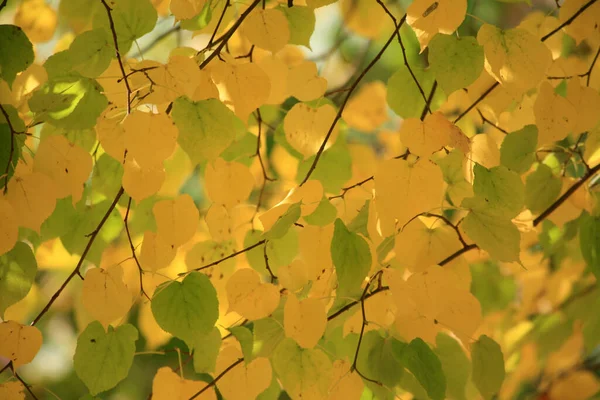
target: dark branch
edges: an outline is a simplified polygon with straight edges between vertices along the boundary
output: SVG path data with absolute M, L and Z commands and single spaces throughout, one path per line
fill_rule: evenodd
M 144 271 L 141 266 L 135 251 L 132 240 L 128 224 L 128 219 L 130 211 L 132 199 L 133 198 L 129 197 L 126 213 L 124 217 L 124 224 L 132 256 L 135 262 L 138 269 L 139 275 L 139 280 L 141 293 L 151 302 L 151 299 L 144 289 L 143 284 L 143 277 Z
M 95 239 L 106 221 L 116 206 L 124 191 L 123 187 L 121 187 L 115 197 L 112 203 L 99 223 L 94 231 L 89 236 L 88 242 L 75 268 L 55 293 L 50 300 L 42 310 L 35 318 L 31 324 L 32 326 L 35 325 L 50 308 L 57 299 L 68 284 L 76 275 L 80 275 L 80 269 Z
M 226 369 L 217 376 L 208 384 L 203 388 L 191 397 L 190 398 L 189 400 L 192 400 L 199 396 L 207 390 L 212 387 L 216 385 L 217 381 L 219 380 L 231 370 L 241 363 L 242 363 L 244 359 L 243 358 L 239 358 L 239 359 L 226 368 Z
M 350 97 L 360 82 L 371 68 L 376 64 L 393 40 L 397 32 L 405 21 L 407 15 L 404 15 L 401 21 L 385 44 L 374 58 L 360 74 L 351 86 L 338 111 L 322 143 L 315 156 L 315 158 L 306 175 L 300 184 L 300 186 L 304 185 L 308 180 L 314 171 L 319 160 L 332 133 L 343 112 L 344 109 Z
M 572 16 L 553 30 L 541 38 L 541 41 L 544 42 L 556 33 L 565 27 L 569 25 L 581 14 L 588 8 L 596 2 L 598 0 L 590 0 L 576 11 Z
M 256 243 L 239 251 L 233 253 L 216 261 L 212 262 L 208 264 L 191 270 L 183 273 L 179 273 L 179 276 L 183 276 L 189 274 L 190 272 L 203 270 L 210 267 L 217 265 L 227 260 L 235 257 L 241 254 L 249 251 L 265 243 L 267 239 L 262 239 Z

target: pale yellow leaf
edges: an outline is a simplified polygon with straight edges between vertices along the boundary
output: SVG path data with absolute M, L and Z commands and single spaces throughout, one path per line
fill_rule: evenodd
M 313 348 L 318 342 L 324 333 L 327 322 L 327 315 L 323 304 L 319 299 L 309 298 L 302 300 L 298 300 L 294 294 L 288 294 L 284 310 L 284 325 L 286 336 L 292 338 L 303 348 Z
M 22 325 L 14 321 L 5 321 L 0 324 L 0 356 L 4 357 L 13 362 L 11 366 L 15 369 L 32 361 L 40 349 L 42 344 L 42 335 L 39 329 L 33 326 Z

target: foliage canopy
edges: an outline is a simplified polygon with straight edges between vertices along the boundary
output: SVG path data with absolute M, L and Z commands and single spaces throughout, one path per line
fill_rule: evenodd
M 600 391 L 600 298 L 596 282 L 600 275 L 600 30 L 600 0 L 543 1 L 535 7 L 525 0 L 293 0 L 21 0 L 0 2 L 0 370 L 0 398 L 107 398 L 113 394 L 133 398 L 176 399 L 476 399 L 588 399 Z

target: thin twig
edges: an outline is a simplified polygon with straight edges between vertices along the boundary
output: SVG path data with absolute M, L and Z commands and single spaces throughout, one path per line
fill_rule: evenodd
M 588 180 L 596 174 L 600 169 L 600 163 L 594 167 L 588 170 L 586 174 L 578 181 L 574 184 L 561 196 L 554 202 L 533 221 L 534 228 L 542 222 L 558 208 L 576 191 Z
M 188 271 L 177 275 L 181 276 L 188 275 L 190 272 L 203 270 L 210 267 L 217 265 L 227 260 L 235 257 L 241 254 L 249 251 L 265 243 L 267 239 L 262 239 L 256 243 L 241 250 L 233 253 L 216 261 L 212 262 L 208 264 Z
M 138 269 L 139 275 L 140 289 L 142 294 L 151 302 L 151 299 L 144 289 L 143 284 L 143 277 L 144 271 L 141 266 L 136 253 L 135 248 L 133 245 L 128 223 L 128 219 L 130 211 L 132 200 L 131 196 L 129 198 L 126 211 L 124 218 L 124 224 L 132 256 L 135 262 Z
M 244 359 L 243 358 L 239 358 L 239 359 L 226 368 L 226 369 L 217 376 L 208 384 L 203 388 L 191 397 L 190 398 L 189 400 L 192 400 L 199 396 L 207 390 L 213 386 L 215 386 L 218 380 L 219 380 L 231 370 L 241 363 L 242 363 Z
M 452 224 L 452 222 L 448 220 L 445 216 L 437 214 L 428 213 L 424 213 L 424 216 L 436 218 L 444 222 L 444 223 L 455 231 L 460 242 L 463 246 L 463 247 L 467 247 L 468 245 L 465 241 L 461 234 L 457 223 L 457 225 Z
M 261 116 L 260 109 L 256 109 L 256 117 L 258 124 L 258 130 L 256 150 L 254 155 L 258 158 L 260 164 L 263 180 L 259 194 L 254 214 L 251 221 L 253 221 L 259 211 L 262 204 L 263 196 L 267 181 L 274 181 L 273 178 L 268 177 L 264 163 L 260 151 L 261 145 L 262 131 L 262 127 L 263 121 Z
M 569 25 L 581 14 L 588 8 L 596 2 L 598 0 L 590 0 L 576 11 L 572 16 L 553 30 L 541 38 L 541 41 L 544 42 L 556 33 L 565 27 Z
M 406 50 L 402 40 L 397 21 L 391 12 L 385 5 L 381 0 L 376 0 L 379 5 L 383 8 L 385 12 L 392 20 L 396 28 L 395 32 L 399 43 L 401 47 L 403 58 L 404 64 L 408 70 L 422 97 L 425 103 L 424 110 L 421 119 L 422 120 L 428 111 L 431 112 L 430 107 L 429 109 L 430 101 L 426 96 L 423 89 L 410 66 L 406 53 Z M 433 93 L 435 92 L 435 88 L 432 88 L 432 91 L 429 97 L 433 97 Z M 434 87 L 438 85 L 434 82 Z
M 354 300 L 344 306 L 326 318 L 330 321 L 336 318 L 352 308 L 357 305 L 361 303 L 361 300 Z M 371 297 L 379 293 L 390 290 L 388 286 L 381 286 L 369 293 L 363 299 L 366 300 Z
M 371 176 L 357 183 L 347 187 L 343 188 L 342 187 L 342 192 L 340 195 L 332 196 L 327 199 L 332 200 L 336 198 L 344 198 L 345 194 L 349 191 L 366 183 L 372 180 L 374 180 L 374 176 Z
M 106 10 L 109 21 L 110 28 L 112 33 L 113 40 L 116 52 L 116 55 L 126 88 L 127 102 L 127 114 L 131 114 L 131 97 L 132 91 L 126 74 L 121 56 L 118 45 L 118 40 L 115 27 L 114 22 L 112 15 L 112 10 L 106 2 L 106 0 L 101 0 L 102 3 Z
M 266 268 L 270 275 L 271 279 L 271 283 L 274 283 L 277 279 L 277 278 L 272 271 L 270 267 L 269 261 L 267 253 L 267 247 L 268 241 L 265 241 L 264 243 L 263 250 L 263 254 Z
M 80 269 L 95 239 L 112 212 L 115 208 L 124 191 L 123 187 L 121 187 L 115 197 L 112 203 L 99 223 L 94 231 L 89 235 L 89 239 L 75 268 L 55 293 L 50 300 L 42 310 L 35 318 L 31 324 L 32 326 L 35 325 L 50 308 L 57 299 L 68 284 L 75 276 L 80 274 Z
M 217 23 L 215 28 L 211 36 L 207 45 L 208 48 L 212 46 L 214 42 L 213 42 L 223 20 L 225 14 L 227 10 L 230 6 L 230 0 L 226 0 L 226 3 L 220 16 Z
M 484 125 L 486 123 L 495 128 L 501 132 L 506 135 L 508 135 L 509 132 L 502 128 L 498 126 L 484 116 L 482 112 L 477 108 L 476 109 Z
M 427 112 L 431 113 L 431 111 L 430 107 L 438 85 L 437 80 L 434 80 L 430 93 L 427 99 L 426 100 L 424 107 L 420 116 L 420 120 L 422 121 L 426 118 Z
M 365 328 L 368 324 L 365 307 L 365 302 L 368 291 L 373 281 L 383 274 L 383 269 L 378 271 L 374 275 L 370 277 L 362 294 L 360 300 L 362 315 L 362 321 L 361 328 L 356 349 L 353 362 L 350 371 L 356 371 L 358 375 L 364 379 L 377 385 L 382 386 L 381 382 L 367 377 L 361 373 L 357 367 L 357 363 L 360 349 L 364 333 Z
M 587 71 L 584 73 L 576 75 L 562 76 L 547 76 L 546 78 L 550 80 L 562 80 L 571 79 L 575 77 L 584 78 L 582 77 L 587 77 L 586 82 L 586 86 L 588 86 L 589 88 L 590 83 L 591 75 L 595 65 L 599 57 L 600 53 L 600 45 Z
M 374 66 L 381 57 L 393 40 L 396 33 L 404 23 L 407 15 L 404 15 L 401 20 L 400 24 L 396 28 L 393 33 L 378 53 L 368 65 L 361 73 L 351 86 L 334 119 L 322 143 L 315 156 L 315 158 L 306 175 L 300 184 L 300 186 L 304 185 L 308 180 L 314 171 L 319 160 L 336 125 L 339 120 L 348 101 L 353 92 L 369 70 Z
M 245 19 L 255 7 L 259 4 L 261 0 L 254 0 L 252 4 L 242 13 L 240 17 L 228 31 L 222 36 L 221 41 L 215 50 L 200 64 L 199 68 L 202 69 L 207 66 L 214 57 L 218 56 L 223 48 L 231 37 L 236 31 L 240 26 Z
M 4 180 L 4 194 L 6 195 L 8 188 L 9 173 L 10 167 L 13 161 L 15 143 L 14 139 L 15 135 L 19 134 L 21 132 L 16 131 L 10 120 L 9 115 L 3 106 L 0 103 L 0 110 L 4 116 L 7 122 L 10 132 L 11 137 L 10 138 L 10 147 L 8 160 L 7 165 L 5 169 Z M 14 173 L 14 166 L 13 171 Z
M 497 81 L 493 84 L 478 97 L 471 105 L 456 118 L 453 122 L 455 124 L 459 121 L 466 115 L 475 107 L 486 97 L 497 87 L 501 84 Z
M 16 369 L 12 368 L 13 370 L 14 376 L 18 379 L 28 392 L 30 395 L 34 400 L 38 400 L 37 396 L 34 394 L 30 387 L 20 376 L 15 370 Z M 12 360 L 11 363 L 12 365 Z

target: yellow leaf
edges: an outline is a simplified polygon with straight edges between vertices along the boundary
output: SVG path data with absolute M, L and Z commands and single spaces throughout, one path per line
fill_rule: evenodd
M 272 379 L 272 370 L 271 365 L 268 359 L 263 357 L 258 357 L 247 363 L 241 363 L 237 365 L 220 379 L 217 385 L 224 398 L 234 400 L 253 400 L 257 398 L 259 394 L 269 387 Z M 217 375 L 221 373 L 228 367 L 242 357 L 241 351 L 233 346 L 228 346 L 221 351 L 217 359 L 216 370 Z
M 217 88 L 215 84 L 211 78 L 210 73 L 204 70 L 199 70 L 198 77 L 197 76 L 198 83 L 196 87 L 194 92 L 189 96 L 191 100 L 195 102 L 211 98 L 219 98 L 219 93 Z
M 171 245 L 163 241 L 163 239 L 151 231 L 145 231 L 144 237 L 139 261 L 143 269 L 147 270 L 156 271 L 160 269 L 168 267 L 175 257 L 176 249 Z
M 600 384 L 596 376 L 592 372 L 583 370 L 577 370 L 567 374 L 567 375 L 558 379 L 552 385 L 550 389 L 549 398 L 553 400 L 569 399 L 570 400 L 586 400 L 592 398 L 600 389 Z
M 265 104 L 269 97 L 271 89 L 271 83 L 266 73 L 258 66 L 253 63 L 239 64 L 231 64 L 223 62 L 218 62 L 211 70 L 214 81 L 219 85 L 223 85 L 228 98 L 232 101 L 236 115 L 245 123 L 246 123 L 250 114 L 259 107 Z
M 248 167 L 238 162 L 228 162 L 218 157 L 214 162 L 207 164 L 205 172 L 205 188 L 208 195 L 214 204 L 219 204 L 224 206 L 229 209 L 245 201 L 250 194 L 255 184 L 254 179 Z
M 301 215 L 304 216 L 308 215 L 315 211 L 323 197 L 323 187 L 319 180 L 309 180 L 304 186 L 293 188 L 283 200 L 273 207 L 259 216 L 260 220 L 263 225 L 264 231 L 270 230 L 280 217 L 294 204 L 301 202 Z
M 418 156 L 428 157 L 435 152 L 440 150 L 445 146 L 456 143 L 462 152 L 466 154 L 469 150 L 469 140 L 459 128 L 448 120 L 441 112 L 436 112 L 432 114 L 428 114 L 424 121 L 414 118 L 404 120 L 400 129 L 400 137 L 403 144 L 409 148 L 412 153 Z
M 56 11 L 52 8 L 43 0 L 25 0 L 20 3 L 14 18 L 15 25 L 20 26 L 27 35 L 30 40 L 34 43 L 39 43 L 46 42 L 52 39 L 57 25 L 57 16 Z
M 327 80 L 324 78 L 319 76 L 316 64 L 314 62 L 305 60 L 300 63 L 290 68 L 287 79 L 287 89 L 290 95 L 295 97 L 301 101 L 308 101 L 316 99 L 322 96 L 327 88 Z M 272 81 L 276 83 L 280 81 Z
M 288 21 L 283 12 L 276 9 L 260 9 L 256 8 L 245 20 L 242 26 L 242 33 L 247 37 L 250 42 L 258 47 L 271 51 L 272 53 L 276 53 L 284 47 L 290 41 L 290 30 Z
M 139 92 L 139 97 L 143 98 L 143 103 L 162 104 L 172 102 L 177 98 L 184 95 L 190 98 L 199 96 L 196 92 L 201 88 L 211 88 L 211 86 L 207 81 L 207 74 L 201 72 L 193 58 L 181 55 L 174 55 L 169 58 L 167 64 L 162 64 L 151 61 L 143 61 L 135 66 L 135 70 L 145 70 L 145 72 L 133 75 L 131 77 L 142 78 L 141 86 L 145 88 Z M 144 78 L 147 73 L 148 78 Z
M 299 259 L 295 259 L 291 264 L 279 267 L 277 274 L 280 284 L 285 288 L 293 292 L 295 292 L 301 289 L 309 282 L 308 275 L 308 268 L 303 260 Z
M 57 198 L 64 198 L 71 194 L 73 204 L 76 204 L 81 199 L 85 183 L 92 171 L 93 162 L 90 154 L 77 145 L 70 142 L 62 135 L 53 135 L 41 141 L 35 156 L 34 167 L 34 171 L 43 173 L 52 179 L 56 190 L 56 194 Z
M 335 360 L 333 363 L 333 374 L 329 390 L 329 400 L 359 400 L 363 392 L 364 386 L 363 380 L 355 371 L 351 371 L 351 365 L 349 361 L 345 360 Z
M 336 116 L 336 112 L 333 106 L 327 104 L 314 108 L 302 103 L 296 103 L 286 115 L 284 119 L 284 131 L 287 139 L 291 146 L 301 153 L 306 157 L 312 156 L 317 152 L 321 145 Z M 337 124 L 332 132 L 325 149 L 331 146 L 336 141 L 339 129 Z
M 0 384 L 0 398 L 7 400 L 26 400 L 25 392 L 25 388 L 21 382 L 17 381 L 11 381 Z
M 477 36 L 478 43 L 483 46 L 486 59 L 485 64 L 486 71 L 505 87 L 510 93 L 521 94 L 534 87 L 545 78 L 546 73 L 552 61 L 551 51 L 536 36 L 521 28 L 503 30 L 485 23 L 480 29 Z
M 576 111 L 577 115 L 573 129 L 573 134 L 579 134 L 593 129 L 600 119 L 600 115 L 598 111 L 600 108 L 600 93 L 591 87 L 583 86 L 579 79 L 570 79 L 567 85 L 567 94 L 566 98 Z
M 376 39 L 390 21 L 383 8 L 375 2 L 370 0 L 344 0 L 340 2 L 342 16 L 346 27 L 357 34 L 370 39 Z M 333 2 L 327 0 L 313 0 L 309 2 L 309 6 L 313 7 L 317 7 Z
M 327 322 L 327 315 L 323 304 L 320 300 L 313 298 L 309 298 L 299 301 L 294 294 L 288 294 L 284 310 L 284 325 L 286 336 L 292 338 L 303 348 L 314 348 L 324 333 Z
M 153 208 L 153 213 L 155 217 L 157 226 L 157 235 L 166 243 L 175 247 L 182 245 L 192 238 L 196 231 L 199 219 L 199 213 L 191 197 L 187 194 L 183 194 L 172 200 L 163 200 L 156 203 Z
M 358 93 L 350 99 L 342 114 L 343 119 L 347 122 L 349 126 L 364 132 L 373 132 L 388 119 L 387 104 L 387 93 L 386 86 L 380 81 L 373 81 L 362 86 Z M 403 126 L 407 122 L 403 121 Z
M 399 229 L 415 215 L 440 207 L 442 203 L 443 189 L 443 177 L 440 168 L 426 159 L 422 159 L 413 164 L 401 159 L 393 159 L 382 162 L 379 166 L 375 175 L 375 187 L 377 195 L 377 209 L 381 223 L 393 224 L 395 218 Z M 394 232 L 381 232 L 386 236 Z
M 575 39 L 577 44 L 579 44 L 584 40 L 598 39 L 600 31 L 600 3 L 597 2 L 592 4 L 582 13 L 564 28 L 566 33 Z M 582 7 L 590 2 L 586 0 L 566 0 L 559 11 L 559 22 L 564 23 L 575 15 Z
M 406 21 L 412 27 L 416 34 L 420 44 L 421 52 L 426 48 L 429 42 L 436 33 L 451 34 L 458 28 L 465 18 L 467 7 L 467 0 L 440 0 L 436 1 L 428 0 L 416 0 L 408 7 Z
M 109 108 L 104 111 L 98 119 L 95 128 L 98 139 L 105 152 L 120 162 L 124 161 L 125 151 L 125 134 L 122 122 L 122 116 L 118 115 L 115 115 L 115 108 Z
M 277 287 L 271 284 L 261 283 L 259 274 L 251 269 L 240 269 L 231 276 L 226 284 L 227 296 L 229 303 L 229 310 L 233 311 L 250 320 L 255 320 L 267 317 L 277 308 L 280 299 L 280 295 Z
M 164 168 L 162 164 L 146 167 L 140 166 L 136 160 L 128 154 L 124 166 L 124 173 L 122 179 L 122 184 L 124 189 L 129 196 L 138 202 L 157 193 L 160 189 L 165 181 L 166 175 Z
M 481 310 L 479 302 L 462 284 L 456 275 L 446 269 L 436 266 L 432 266 L 424 271 L 411 275 L 406 282 L 401 277 L 399 273 L 394 273 L 390 282 L 390 288 L 398 310 L 396 316 L 396 327 L 405 340 L 409 341 L 417 337 L 434 344 L 437 333 L 446 329 L 451 331 L 465 343 L 469 343 L 471 337 L 482 321 Z
M 106 270 L 99 268 L 91 268 L 86 274 L 82 289 L 82 301 L 84 306 L 93 318 L 98 320 L 105 328 L 112 322 L 124 316 L 129 310 L 132 304 L 132 299 L 129 291 L 123 280 L 123 269 L 119 266 L 114 266 Z
M 461 245 L 455 232 L 443 222 L 432 218 L 427 221 L 427 226 L 419 217 L 412 221 L 397 234 L 395 238 L 395 248 L 396 258 L 400 266 L 406 266 L 411 272 L 419 272 L 443 260 L 455 251 L 460 249 Z
M 367 298 L 364 303 L 365 307 L 365 314 L 369 323 L 365 328 L 365 333 L 371 330 L 378 330 L 382 328 L 388 328 L 393 324 L 396 313 L 396 306 L 391 295 L 390 291 Z M 363 319 L 361 307 L 357 307 L 352 316 L 345 321 L 343 328 L 343 333 L 344 337 L 351 333 L 359 334 L 362 328 Z
M 470 158 L 471 164 L 477 163 L 489 169 L 490 168 L 500 165 L 500 152 L 498 144 L 490 134 L 485 133 L 479 134 L 473 137 Z M 472 170 L 472 165 L 470 165 L 468 170 Z
M 289 96 L 288 82 L 289 70 L 287 65 L 279 58 L 272 55 L 263 58 L 255 63 L 268 75 L 270 82 L 277 82 L 277 84 L 270 85 L 270 92 L 265 104 L 279 105 Z
M 170 11 L 177 19 L 181 20 L 190 19 L 194 17 L 201 12 L 205 5 L 206 0 L 170 0 Z
M 307 267 L 307 273 L 309 280 L 315 281 L 319 275 L 325 272 L 324 270 L 333 270 L 333 262 L 331 256 L 331 242 L 333 238 L 333 232 L 334 230 L 333 223 L 325 226 L 305 225 L 304 229 L 300 229 L 298 234 L 299 246 L 299 254 L 304 261 Z
M 524 19 L 520 23 L 518 27 L 524 29 L 533 34 L 540 39 L 560 25 L 560 21 L 556 17 L 548 15 L 542 11 L 535 11 L 526 15 Z M 562 46 L 564 33 L 560 31 L 543 42 L 551 49 L 553 59 L 556 59 L 560 57 L 562 50 Z
M 207 386 L 208 382 L 189 380 L 183 378 L 168 367 L 162 367 L 157 372 L 154 377 L 152 385 L 152 398 L 156 400 L 186 400 L 190 398 Z M 217 398 L 214 388 L 211 387 L 196 398 L 202 400 L 216 400 Z
M 218 204 L 213 204 L 206 213 L 205 218 L 210 234 L 214 241 L 219 242 L 229 240 L 232 238 L 233 228 L 233 222 L 225 206 Z
M 569 100 L 555 93 L 553 87 L 547 82 L 542 82 L 534 107 L 534 112 L 538 129 L 538 146 L 546 145 L 564 139 L 573 129 L 576 125 L 579 114 L 573 105 Z
M 42 343 L 42 335 L 39 329 L 33 326 L 22 325 L 14 321 L 5 321 L 0 324 L 0 355 L 12 361 L 13 368 L 17 368 L 32 361 L 41 347 Z
M 18 222 L 13 209 L 9 202 L 0 196 L 0 225 L 2 228 L 0 231 L 0 255 L 4 254 L 12 249 L 16 243 L 18 238 Z
M 135 111 L 129 114 L 123 123 L 123 127 L 125 135 L 125 145 L 127 152 L 133 156 L 138 164 L 143 168 L 151 168 L 162 164 L 174 151 L 177 141 L 178 131 L 171 119 L 165 114 L 157 114 Z
M 53 212 L 56 204 L 57 190 L 54 182 L 46 175 L 39 172 L 34 172 L 19 176 L 14 176 L 8 185 L 8 191 L 5 197 L 11 205 L 19 225 L 33 230 L 39 233 L 41 225 Z

